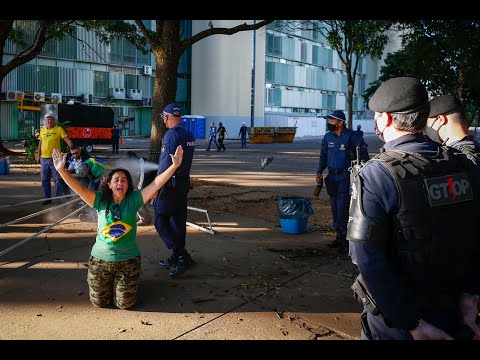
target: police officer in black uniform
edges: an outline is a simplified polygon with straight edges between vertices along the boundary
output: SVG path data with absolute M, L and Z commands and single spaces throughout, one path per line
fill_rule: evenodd
M 411 77 L 391 78 L 380 86 L 369 101 L 369 108 L 374 111 L 375 129 L 378 136 L 386 142 L 379 155 L 367 162 L 353 177 L 349 219 L 347 232 L 352 260 L 358 267 L 360 274 L 352 286 L 356 298 L 364 304 L 361 320 L 362 328 L 362 339 L 465 339 L 480 334 L 480 329 L 476 323 L 480 290 L 479 247 L 479 232 L 476 222 L 478 218 L 478 176 L 469 171 L 459 152 L 431 141 L 423 133 L 430 109 L 427 92 L 419 80 Z
M 431 139 L 439 143 L 444 143 L 449 146 L 459 150 L 471 158 L 471 160 L 480 165 L 480 144 L 469 132 L 468 126 L 463 105 L 459 99 L 452 95 L 444 95 L 435 97 L 430 100 L 430 109 L 429 116 L 425 130 L 426 135 Z
M 172 277 L 180 275 L 194 262 L 185 248 L 187 209 L 187 195 L 190 189 L 190 173 L 195 147 L 195 139 L 192 133 L 182 124 L 180 108 L 175 104 L 168 104 L 163 111 L 163 121 L 168 129 L 163 138 L 157 174 L 161 173 L 170 166 L 172 162 L 169 154 L 174 154 L 178 145 L 183 145 L 184 155 L 182 163 L 170 180 L 160 189 L 155 205 L 155 228 L 167 247 L 173 253 L 168 259 L 160 261 L 160 267 L 170 270 L 168 274 Z

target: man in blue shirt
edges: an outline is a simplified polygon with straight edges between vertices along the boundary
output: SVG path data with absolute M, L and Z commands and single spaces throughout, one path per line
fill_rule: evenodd
M 330 198 L 330 202 L 333 219 L 333 228 L 337 234 L 335 240 L 327 246 L 338 249 L 340 253 L 348 253 L 348 244 L 346 238 L 348 215 L 348 211 L 350 199 L 349 189 L 350 185 L 350 175 L 349 170 L 352 160 L 356 160 L 356 148 L 359 147 L 360 155 L 360 160 L 367 161 L 369 157 L 366 144 L 363 138 L 359 133 L 346 128 L 345 123 L 346 120 L 345 115 L 340 109 L 324 117 L 329 121 L 327 125 L 329 130 L 325 135 L 322 142 L 319 164 L 316 176 L 316 180 L 317 184 L 324 180 L 322 173 L 328 166 L 328 174 L 325 180 L 327 191 Z
M 214 122 L 212 120 L 209 132 L 209 141 L 206 151 L 210 151 L 212 140 L 215 144 L 215 147 L 218 148 L 218 144 L 216 138 L 216 133 L 217 129 Z
M 466 339 L 475 334 L 480 336 L 480 328 L 476 323 L 480 290 L 480 268 L 478 264 L 480 249 L 480 234 L 476 222 L 479 214 L 478 195 L 479 177 L 460 152 L 441 146 L 423 134 L 430 108 L 427 91 L 419 80 L 411 77 L 390 78 L 378 88 L 369 101 L 369 107 L 374 113 L 374 127 L 377 134 L 385 143 L 379 154 L 353 174 L 351 201 L 347 234 L 352 260 L 358 267 L 360 274 L 352 286 L 356 297 L 364 306 L 361 318 L 363 340 Z
M 168 259 L 160 261 L 160 267 L 170 270 L 169 274 L 172 278 L 183 273 L 193 262 L 185 248 L 187 207 L 187 195 L 190 189 L 190 173 L 195 147 L 195 139 L 192 133 L 182 124 L 180 108 L 175 103 L 166 105 L 163 111 L 163 120 L 168 130 L 165 134 L 163 139 L 157 174 L 164 172 L 172 163 L 170 154 L 174 154 L 178 145 L 182 145 L 184 154 L 182 163 L 170 180 L 162 187 L 158 194 L 155 205 L 155 228 L 167 247 L 173 253 Z

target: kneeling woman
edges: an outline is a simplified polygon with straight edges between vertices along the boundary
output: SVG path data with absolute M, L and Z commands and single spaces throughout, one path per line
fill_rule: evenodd
M 140 190 L 134 190 L 132 179 L 130 174 L 127 170 L 119 168 L 111 170 L 102 191 L 94 191 L 84 186 L 65 169 L 66 155 L 60 153 L 59 149 L 54 149 L 52 155 L 54 166 L 69 187 L 79 195 L 85 203 L 96 210 L 98 214 L 98 221 L 96 241 L 91 252 L 87 279 L 89 286 L 90 301 L 97 307 L 106 307 L 112 304 L 121 309 L 128 309 L 134 306 L 136 302 L 141 267 L 140 250 L 136 241 L 136 234 L 137 228 L 136 221 L 137 211 L 147 202 L 154 197 L 156 193 L 170 178 L 181 164 L 183 157 L 183 148 L 178 146 L 174 155 L 170 154 L 172 158 L 172 165 L 161 174 L 157 176 L 151 184 Z

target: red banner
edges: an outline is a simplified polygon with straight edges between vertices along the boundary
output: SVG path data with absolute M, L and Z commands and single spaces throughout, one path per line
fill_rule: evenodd
M 69 138 L 74 139 L 111 139 L 112 129 L 110 128 L 106 128 L 84 127 L 68 127 L 66 130 Z

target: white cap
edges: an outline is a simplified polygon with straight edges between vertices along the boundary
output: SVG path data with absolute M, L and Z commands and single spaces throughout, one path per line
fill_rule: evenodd
M 246 122 L 243 122 L 243 125 L 246 125 Z
M 48 119 L 46 118 L 51 117 L 56 118 L 55 114 L 52 112 L 48 112 L 47 114 L 46 112 L 44 119 Z

